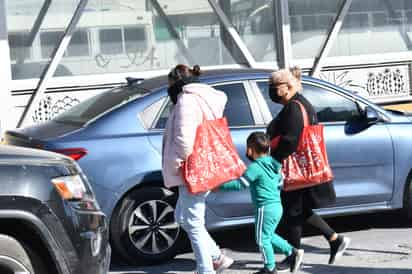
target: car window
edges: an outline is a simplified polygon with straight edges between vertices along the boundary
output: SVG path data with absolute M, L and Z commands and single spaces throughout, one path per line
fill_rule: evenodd
M 149 92 L 147 90 L 136 87 L 120 87 L 102 93 L 94 96 L 74 106 L 61 114 L 56 116 L 53 120 L 57 122 L 66 123 L 84 124 L 113 109 L 119 107 L 119 106 L 144 95 Z
M 244 86 L 242 83 L 232 83 L 228 84 L 220 84 L 215 86 L 216 89 L 222 91 L 227 95 L 228 101 L 225 107 L 224 115 L 227 119 L 230 126 L 247 126 L 254 125 L 254 121 Z M 166 107 L 163 109 L 155 126 L 156 129 L 161 129 L 165 128 L 166 122 L 168 118 L 170 112 L 171 104 L 170 100 Z
M 140 113 L 140 117 L 143 124 L 145 128 L 149 129 L 152 125 L 152 124 L 157 116 L 164 103 L 167 98 L 165 97 L 163 97 L 159 100 L 158 100 L 151 104 L 147 107 Z
M 318 118 L 319 122 L 337 122 L 348 121 L 357 118 L 361 115 L 357 104 L 353 101 L 347 98 L 329 90 L 310 84 L 305 84 L 304 82 L 302 94 L 314 107 L 317 113 Z
M 156 129 L 164 129 L 166 125 L 167 120 L 169 116 L 172 105 L 172 103 L 169 99 L 167 105 L 163 108 L 161 113 L 155 126 Z
M 246 126 L 255 125 L 254 121 L 249 103 L 243 83 L 232 83 L 228 84 L 224 84 L 216 85 L 215 88 L 223 92 L 227 95 L 228 100 L 224 111 L 224 115 L 227 119 L 230 126 L 234 127 L 241 126 Z
M 271 100 L 269 96 L 269 92 L 268 81 L 260 81 L 256 83 L 262 94 L 267 104 L 272 115 L 272 117 L 276 117 L 282 108 L 282 105 L 280 104 L 275 103 Z

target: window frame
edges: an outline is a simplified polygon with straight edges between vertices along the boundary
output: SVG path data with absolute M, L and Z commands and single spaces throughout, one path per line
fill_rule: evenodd
M 145 129 L 150 130 L 158 130 L 155 127 L 161 114 L 166 106 L 169 99 L 167 96 L 162 96 L 145 106 L 143 110 L 139 111 L 137 115 L 139 120 L 142 124 Z
M 153 121 L 152 122 L 150 127 L 149 130 L 155 132 L 162 132 L 166 129 L 164 128 L 156 128 L 156 126 L 162 114 L 165 110 L 165 109 L 168 105 L 170 101 L 170 98 L 169 98 L 166 93 L 163 97 L 162 95 L 161 97 L 156 99 L 156 101 L 151 103 L 148 107 L 149 107 L 155 104 L 161 100 L 163 100 L 163 102 L 159 110 L 155 116 Z M 165 93 L 165 90 L 164 92 L 161 93 Z
M 356 98 L 350 96 L 344 93 L 332 88 L 314 82 L 302 80 L 302 86 L 307 85 L 309 85 L 324 89 L 344 98 L 352 102 L 356 105 L 358 106 L 358 110 L 360 109 L 359 108 L 363 109 L 368 105 L 362 102 L 363 101 L 356 100 Z M 344 120 L 346 121 L 329 121 L 327 122 L 319 121 L 319 124 L 328 125 L 345 125 L 348 121 Z
M 266 125 L 266 121 L 263 116 L 261 112 L 259 106 L 259 102 L 256 97 L 256 93 L 254 89 L 250 84 L 248 79 L 244 80 L 239 80 L 227 81 L 212 83 L 205 83 L 218 90 L 219 90 L 219 86 L 230 84 L 242 84 L 244 88 L 247 101 L 248 102 L 254 124 L 250 125 L 240 126 L 229 126 L 230 129 L 255 128 L 260 128 Z M 165 89 L 161 92 L 166 95 L 161 96 L 147 106 L 147 108 L 151 106 L 160 100 L 164 100 L 157 114 L 154 118 L 148 130 L 152 132 L 161 132 L 165 130 L 164 128 L 155 128 L 162 114 L 165 110 L 170 101 L 167 95 Z
M 302 80 L 302 85 L 308 85 L 317 87 L 333 93 L 346 99 L 351 101 L 362 109 L 370 105 L 344 93 L 332 88 L 321 84 L 306 80 Z M 267 82 L 269 81 L 264 79 L 261 79 L 253 81 L 256 91 L 260 94 L 257 94 L 258 99 L 264 107 L 261 108 L 264 114 L 265 120 L 267 124 L 271 122 L 275 117 L 273 117 L 268 105 L 260 89 L 257 84 L 259 82 Z M 319 121 L 320 124 L 327 125 L 343 125 L 347 123 L 347 121 L 333 121 L 325 122 Z
M 262 115 L 261 115 L 260 111 L 258 111 L 259 108 L 257 104 L 258 103 L 255 96 L 252 88 L 249 83 L 248 79 L 244 80 L 239 80 L 227 81 L 209 84 L 215 89 L 220 91 L 219 86 L 225 85 L 236 84 L 242 84 L 244 88 L 247 101 L 248 102 L 254 124 L 250 125 L 240 126 L 229 126 L 230 129 L 243 128 L 256 128 L 264 126 L 264 122 L 265 122 Z
M 260 106 L 260 110 L 264 119 L 265 125 L 268 125 L 274 118 L 266 101 L 264 97 L 263 93 L 260 89 L 258 85 L 258 83 L 263 82 L 267 82 L 268 84 L 269 80 L 267 79 L 256 79 L 251 83 L 255 90 L 256 94 L 257 95 L 255 95 Z

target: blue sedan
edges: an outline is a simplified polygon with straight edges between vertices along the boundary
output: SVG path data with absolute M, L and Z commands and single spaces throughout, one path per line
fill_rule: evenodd
M 164 189 L 161 172 L 161 151 L 162 135 L 171 105 L 167 95 L 167 77 L 163 76 L 145 80 L 131 80 L 128 85 L 101 93 L 77 105 L 46 123 L 7 132 L 6 141 L 10 144 L 46 149 L 66 154 L 78 161 L 92 185 L 100 205 L 110 221 L 111 241 L 114 250 L 129 263 L 154 263 L 166 260 L 176 255 L 182 242 L 183 233 L 174 220 L 174 207 L 177 197 L 174 189 Z M 412 218 L 412 119 L 404 113 L 384 110 L 371 102 L 333 84 L 309 77 L 304 77 L 302 94 L 314 105 L 320 121 L 325 127 L 325 137 L 329 158 L 335 177 L 334 182 L 338 200 L 333 206 L 318 210 L 323 215 L 355 214 L 381 210 L 403 209 L 406 215 Z M 271 70 L 236 69 L 207 71 L 200 80 L 226 93 L 228 100 L 224 114 L 228 119 L 233 139 L 241 156 L 245 155 L 245 140 L 251 131 L 264 130 L 267 125 L 277 114 L 282 106 L 271 102 L 268 93 L 268 80 Z M 253 211 L 248 190 L 241 192 L 220 192 L 209 194 L 207 204 L 207 224 L 209 229 L 214 230 L 253 223 Z

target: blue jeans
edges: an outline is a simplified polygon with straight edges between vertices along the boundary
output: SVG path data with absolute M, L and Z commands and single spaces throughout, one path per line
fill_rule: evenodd
M 205 204 L 206 198 L 209 192 L 194 195 L 188 192 L 186 186 L 179 186 L 179 197 L 176 205 L 175 216 L 176 220 L 186 232 L 190 240 L 193 251 L 195 255 L 197 266 L 197 271 L 201 274 L 215 274 L 213 267 L 213 260 L 217 260 L 221 254 L 221 251 L 209 234 L 205 226 L 205 212 L 206 208 Z

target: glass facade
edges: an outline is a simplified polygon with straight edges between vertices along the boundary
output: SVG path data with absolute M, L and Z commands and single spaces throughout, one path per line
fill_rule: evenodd
M 328 32 L 332 26 L 333 21 L 337 14 L 339 8 L 343 2 L 342 0 L 330 0 L 326 1 L 322 0 L 290 0 L 289 3 L 290 23 L 292 43 L 293 58 L 298 59 L 305 59 L 314 58 L 318 53 L 322 45 L 326 38 Z
M 354 0 L 344 21 L 340 32 L 332 50 L 330 56 L 352 56 L 368 54 L 376 54 L 406 52 L 412 50 L 412 1 L 408 0 Z
M 12 61 L 12 78 L 16 80 L 21 79 L 39 78 L 46 66 L 48 62 L 50 62 L 53 51 L 57 46 L 59 41 L 73 14 L 77 5 L 77 1 L 67 1 L 63 0 L 51 1 L 40 26 L 39 31 L 35 36 L 32 30 L 37 18 L 41 15 L 42 8 L 47 1 L 31 0 L 25 0 L 23 1 L 7 1 L 7 19 L 9 40 L 11 63 Z M 55 74 L 59 76 L 68 75 L 68 71 L 64 67 L 60 65 Z
M 212 7 L 209 0 L 188 1 L 184 0 L 141 0 L 137 1 L 111 0 L 90 0 L 73 35 L 70 43 L 53 76 L 77 76 L 166 70 L 178 63 L 197 64 L 201 66 L 239 65 L 247 64 L 239 46 L 228 32 Z M 7 1 L 7 15 L 12 75 L 14 80 L 39 78 L 57 46 L 80 0 L 57 0 L 53 1 L 33 0 Z M 354 0 L 343 23 L 342 29 L 334 43 L 329 57 L 359 56 L 359 55 L 408 52 L 412 47 L 412 0 Z M 274 10 L 273 0 L 218 0 L 218 4 L 227 17 L 256 63 L 276 63 L 277 57 Z M 288 0 L 292 43 L 291 49 L 295 63 L 316 57 L 344 0 Z M 47 2 L 51 3 L 37 33 L 33 31 L 34 22 L 42 13 L 42 8 Z
M 269 0 L 258 0 L 254 1 L 236 0 L 223 0 L 219 2 L 226 15 L 230 20 L 254 58 L 258 62 L 275 62 L 276 58 L 276 47 L 274 34 L 275 32 L 275 25 L 273 9 L 273 1 Z
M 76 34 L 72 39 L 64 59 L 60 64 L 70 71 L 70 75 L 82 75 L 131 72 L 168 69 L 178 63 L 197 64 L 201 66 L 211 66 L 238 63 L 232 56 L 221 36 L 222 30 L 218 19 L 207 0 L 201 0 L 189 2 L 184 0 L 164 1 L 134 1 L 125 6 L 121 1 L 92 1 L 83 15 Z

